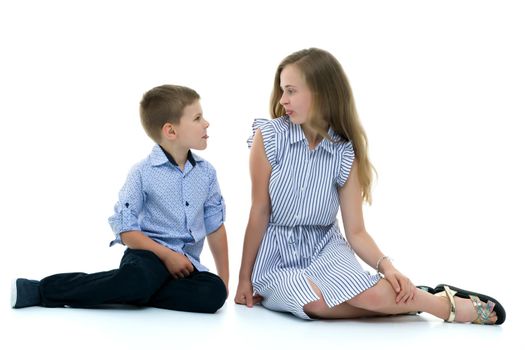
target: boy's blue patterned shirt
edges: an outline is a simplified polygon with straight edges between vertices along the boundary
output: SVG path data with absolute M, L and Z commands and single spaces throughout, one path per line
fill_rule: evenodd
M 119 194 L 119 199 L 114 208 L 115 212 L 108 220 L 116 236 L 110 244 L 121 243 L 120 233 L 134 230 L 143 232 L 146 236 L 178 253 L 185 254 L 199 271 L 208 271 L 206 267 L 199 262 L 205 237 L 216 230 L 223 224 L 225 217 L 225 207 L 216 176 L 215 170 L 209 162 L 190 152 L 183 171 L 170 161 L 161 147 L 156 145 L 148 157 L 134 166 L 129 173 L 126 181 Z

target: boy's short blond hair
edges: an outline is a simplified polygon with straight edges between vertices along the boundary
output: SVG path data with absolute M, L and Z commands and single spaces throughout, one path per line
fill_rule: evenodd
M 141 122 L 148 136 L 159 144 L 161 137 L 161 131 L 163 126 L 168 123 L 178 124 L 183 113 L 185 107 L 192 104 L 200 98 L 199 94 L 191 88 L 175 85 L 163 85 L 151 89 L 144 94 L 140 104 L 140 114 Z

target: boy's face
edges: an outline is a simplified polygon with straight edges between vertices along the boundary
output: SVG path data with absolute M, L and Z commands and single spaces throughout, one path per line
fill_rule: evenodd
M 207 146 L 207 130 L 209 123 L 204 119 L 202 109 L 198 99 L 194 103 L 185 107 L 182 115 L 178 124 L 174 126 L 177 135 L 176 140 L 178 145 L 189 149 L 204 150 Z

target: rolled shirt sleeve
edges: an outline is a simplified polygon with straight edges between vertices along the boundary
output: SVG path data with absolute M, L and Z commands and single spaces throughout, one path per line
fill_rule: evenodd
M 114 214 L 109 217 L 108 221 L 115 235 L 115 239 L 109 244 L 122 243 L 120 236 L 122 232 L 132 231 L 136 230 L 140 232 L 141 228 L 139 222 L 139 213 L 141 213 L 144 202 L 140 169 L 137 165 L 131 169 L 131 170 L 124 185 L 119 193 L 119 198 L 114 207 Z
M 225 221 L 225 205 L 223 197 L 222 197 L 215 169 L 210 165 L 210 177 L 209 194 L 204 205 L 204 221 L 206 232 L 206 234 L 210 234 L 217 230 Z

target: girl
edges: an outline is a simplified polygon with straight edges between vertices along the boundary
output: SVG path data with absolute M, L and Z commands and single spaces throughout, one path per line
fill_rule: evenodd
M 284 59 L 276 71 L 271 102 L 272 121 L 257 119 L 254 123 L 254 136 L 247 141 L 251 147 L 250 166 L 252 185 L 252 205 L 244 242 L 243 253 L 235 302 L 250 307 L 261 300 L 263 306 L 272 310 L 289 312 L 304 319 L 318 318 L 325 319 L 346 318 L 425 311 L 450 322 L 472 322 L 486 324 L 502 324 L 506 318 L 504 308 L 493 298 L 442 284 L 426 290 L 416 288 L 409 279 L 396 269 L 388 257 L 384 255 L 365 228 L 362 211 L 362 201 L 371 202 L 372 167 L 367 154 L 367 138 L 358 118 L 350 86 L 341 65 L 329 52 L 313 48 L 294 53 Z M 373 275 L 365 271 L 358 263 L 355 254 L 378 272 Z M 346 241 L 342 235 L 335 219 L 340 205 Z

